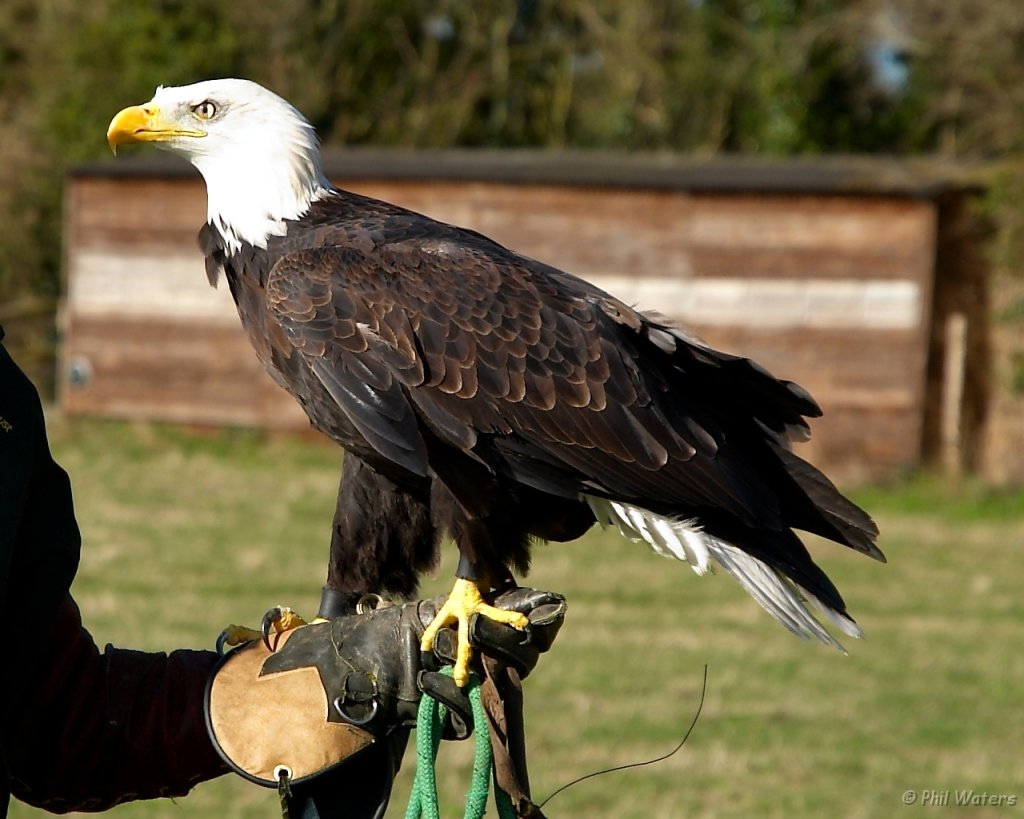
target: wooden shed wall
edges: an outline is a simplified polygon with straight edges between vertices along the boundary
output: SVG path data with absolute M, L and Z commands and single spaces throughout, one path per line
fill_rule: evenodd
M 343 187 L 394 202 L 482 232 L 514 249 L 585 277 L 627 301 L 677 319 L 714 346 L 755 358 L 780 377 L 797 381 L 813 393 L 827 414 L 814 424 L 814 439 L 800 451 L 819 465 L 877 475 L 916 463 L 920 457 L 929 316 L 936 241 L 936 207 L 927 199 L 875 196 L 722 194 L 484 182 L 337 180 Z M 264 374 L 241 333 L 226 285 L 210 290 L 194 237 L 205 216 L 205 192 L 198 178 L 112 178 L 81 176 L 70 179 L 66 199 L 67 290 L 62 401 L 67 412 L 196 423 L 305 428 L 308 423 L 297 405 Z

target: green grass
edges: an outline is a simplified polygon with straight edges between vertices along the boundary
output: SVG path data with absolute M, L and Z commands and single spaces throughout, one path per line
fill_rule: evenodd
M 534 794 L 540 799 L 577 775 L 660 755 L 678 742 L 698 705 L 704 664 L 710 667 L 704 712 L 688 744 L 667 762 L 589 780 L 558 796 L 547 809 L 553 817 L 867 817 L 923 814 L 928 807 L 903 807 L 901 796 L 906 789 L 968 789 L 1024 796 L 1024 764 L 1021 759 L 1024 599 L 1020 591 L 1020 552 L 1024 537 L 1024 493 L 991 493 L 972 485 L 954 496 L 938 482 L 921 479 L 901 485 L 863 490 L 858 497 L 878 518 L 889 563 L 885 566 L 817 541 L 810 548 L 841 589 L 868 638 L 851 642 L 849 656 L 789 636 L 725 575 L 703 578 L 607 533 L 595 532 L 575 543 L 539 546 L 530 583 L 567 594 L 570 614 L 558 642 L 527 682 L 527 724 Z M 270 603 L 283 602 L 313 612 L 323 580 L 327 538 L 340 459 L 336 449 L 323 445 L 240 432 L 196 433 L 168 427 L 89 422 L 54 429 L 55 454 L 71 475 L 84 539 L 83 563 L 73 590 L 97 642 L 149 649 L 209 646 L 224 622 L 255 622 Z M 116 818 L 275 816 L 277 795 L 227 776 L 198 787 L 187 799 L 120 806 Z M 439 772 L 444 816 L 460 815 L 471 750 L 468 743 L 443 748 Z M 408 758 L 388 817 L 402 817 L 412 771 Z M 453 563 L 451 546 L 441 573 L 424 584 L 427 595 L 446 591 Z M 14 804 L 12 818 L 43 815 Z

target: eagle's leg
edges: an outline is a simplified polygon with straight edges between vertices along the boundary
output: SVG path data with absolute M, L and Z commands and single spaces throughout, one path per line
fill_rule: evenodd
M 428 652 L 432 650 L 435 637 L 440 629 L 457 623 L 457 651 L 453 674 L 454 683 L 462 688 L 469 680 L 469 665 L 472 658 L 472 650 L 469 639 L 469 629 L 472 616 L 476 614 L 500 623 L 508 624 L 517 629 L 525 630 L 529 620 L 523 614 L 502 609 L 486 604 L 483 593 L 489 589 L 490 584 L 482 578 L 464 554 L 460 560 L 456 580 L 447 600 L 422 635 L 421 650 Z

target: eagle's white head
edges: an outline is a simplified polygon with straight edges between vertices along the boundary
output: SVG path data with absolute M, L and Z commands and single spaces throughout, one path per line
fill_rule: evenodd
M 219 79 L 178 87 L 159 87 L 150 102 L 122 110 L 113 119 L 106 135 L 112 150 L 123 144 L 149 142 L 187 158 L 204 176 L 208 194 L 208 220 L 224 237 L 229 247 L 236 249 L 243 242 L 266 248 L 268 236 L 284 234 L 284 220 L 299 218 L 313 202 L 332 188 L 321 170 L 316 132 L 307 120 L 288 102 L 254 82 L 240 79 Z

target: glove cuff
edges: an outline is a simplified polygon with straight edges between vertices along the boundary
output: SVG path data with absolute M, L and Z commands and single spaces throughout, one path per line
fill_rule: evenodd
M 241 776 L 263 786 L 276 787 L 283 770 L 293 784 L 300 784 L 334 768 L 373 745 L 376 737 L 368 731 L 351 723 L 330 720 L 330 704 L 317 668 L 311 665 L 274 673 L 263 673 L 266 660 L 273 655 L 258 640 L 229 652 L 212 672 L 207 686 L 204 704 L 207 728 L 214 746 L 226 763 Z M 279 651 L 294 632 L 285 632 L 277 636 Z

